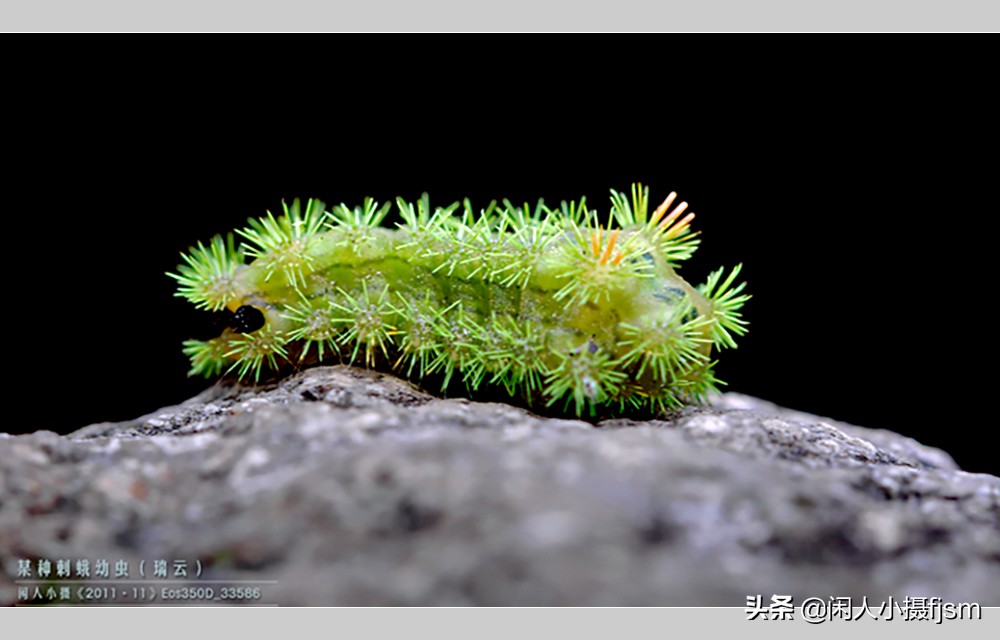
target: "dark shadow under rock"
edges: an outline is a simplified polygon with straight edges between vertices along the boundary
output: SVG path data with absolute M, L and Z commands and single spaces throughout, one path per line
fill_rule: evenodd
M 948 601 L 1000 606 L 1000 478 L 962 472 L 946 454 L 896 434 L 846 425 L 735 394 L 722 395 L 709 407 L 687 409 L 673 421 L 606 421 L 595 426 L 582 421 L 545 419 L 508 405 L 437 399 L 394 377 L 346 367 L 314 368 L 262 388 L 217 386 L 183 404 L 125 423 L 91 425 L 65 437 L 46 432 L 0 438 L 0 603 L 19 602 L 19 588 L 61 586 L 57 560 L 109 561 L 113 585 L 116 566 L 135 580 L 163 560 L 171 578 L 177 561 L 185 562 L 194 585 L 214 587 L 214 596 L 237 581 L 260 580 L 260 596 L 242 602 L 307 605 L 744 605 L 748 594 L 863 597 L 938 596 Z M 149 577 L 146 588 L 179 584 Z M 50 577 L 37 575 L 45 560 L 51 561 Z

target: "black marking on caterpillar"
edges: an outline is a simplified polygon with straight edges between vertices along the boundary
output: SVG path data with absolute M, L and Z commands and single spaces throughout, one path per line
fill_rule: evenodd
M 741 309 L 750 296 L 735 282 L 741 268 L 714 271 L 703 285 L 692 287 L 675 272 L 679 264 L 692 256 L 699 242 L 684 201 L 671 210 L 676 193 L 650 212 L 647 188 L 633 184 L 631 196 L 612 190 L 610 216 L 599 216 L 582 200 L 551 209 L 541 201 L 533 208 L 495 202 L 476 213 L 468 201 L 431 209 L 426 193 L 416 204 L 396 199 L 402 223 L 392 230 L 381 225 L 390 208 L 368 199 L 353 209 L 340 205 L 329 211 L 317 200 L 283 206 L 283 215 L 250 220 L 247 227 L 231 234 L 191 248 L 172 277 L 180 284 L 177 294 L 205 310 L 233 312 L 229 327 L 210 341 L 188 340 L 183 346 L 192 363 L 191 373 L 212 376 L 229 373 L 259 381 L 262 372 L 331 359 L 384 367 L 416 380 L 439 378 L 443 389 L 457 379 L 472 393 L 487 385 L 498 388 L 536 408 L 559 406 L 576 414 L 633 410 L 658 414 L 701 399 L 716 387 L 713 351 L 736 346 L 735 338 L 747 332 Z
M 260 329 L 266 325 L 266 319 L 263 313 L 258 309 L 249 305 L 241 305 L 235 312 L 233 317 L 231 326 L 234 331 L 238 333 L 251 333 Z

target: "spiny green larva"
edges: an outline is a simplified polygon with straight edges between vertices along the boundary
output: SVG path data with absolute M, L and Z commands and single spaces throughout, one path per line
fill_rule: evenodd
M 183 351 L 192 361 L 191 375 L 215 376 L 229 372 L 259 382 L 262 370 L 334 359 L 374 367 L 380 364 L 413 379 L 440 377 L 443 389 L 459 378 L 471 392 L 485 385 L 497 385 L 535 407 L 559 404 L 573 413 L 635 410 L 657 414 L 700 400 L 715 387 L 713 349 L 733 348 L 747 327 L 740 310 L 749 297 L 736 282 L 741 267 L 713 272 L 704 284 L 694 288 L 676 273 L 679 263 L 691 257 L 700 242 L 685 201 L 672 208 L 675 192 L 650 213 L 647 188 L 635 183 L 630 196 L 612 189 L 610 213 L 604 220 L 582 200 L 551 209 L 541 201 L 533 208 L 493 202 L 477 214 L 467 200 L 431 210 L 426 193 L 416 204 L 396 199 L 401 222 L 395 230 L 381 226 L 392 204 L 379 205 L 369 198 L 359 207 L 335 206 L 329 213 L 317 199 L 285 205 L 283 215 L 249 220 L 238 245 L 232 233 L 192 248 L 172 276 L 179 284 L 178 294 L 204 310 L 232 312 L 228 328 L 214 339 L 186 341 Z

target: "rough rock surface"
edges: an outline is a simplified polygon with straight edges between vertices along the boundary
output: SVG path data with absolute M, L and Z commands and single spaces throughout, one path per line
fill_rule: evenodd
M 783 409 L 750 397 L 727 393 L 708 408 L 689 409 L 672 421 L 590 423 L 540 418 L 510 406 L 436 399 L 390 376 L 343 367 L 316 368 L 261 389 L 216 387 L 181 405 L 129 422 L 91 425 L 65 437 L 46 432 L 0 438 L 0 603 L 16 603 L 19 560 L 51 559 L 54 577 L 57 559 L 107 559 L 128 561 L 134 579 L 140 562 L 185 560 L 204 569 L 195 583 L 220 588 L 237 580 L 263 580 L 259 603 L 339 605 L 745 605 L 747 595 L 846 596 L 876 598 L 934 595 L 949 601 L 1000 605 L 1000 478 L 960 471 L 946 454 L 891 432 L 869 430 Z

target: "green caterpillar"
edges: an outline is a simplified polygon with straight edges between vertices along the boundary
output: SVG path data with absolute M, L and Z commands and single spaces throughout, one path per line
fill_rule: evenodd
M 395 230 L 381 226 L 391 207 L 366 199 L 361 207 L 338 206 L 327 212 L 319 200 L 283 205 L 283 215 L 249 220 L 238 245 L 232 233 L 192 248 L 171 276 L 180 284 L 177 294 L 203 309 L 230 312 L 229 326 L 217 338 L 184 342 L 184 353 L 191 358 L 190 375 L 214 376 L 232 372 L 259 382 L 262 370 L 339 358 L 345 362 L 387 367 L 410 378 L 440 377 L 443 390 L 459 378 L 473 393 L 483 385 L 496 386 L 536 407 L 564 403 L 561 408 L 574 413 L 635 410 L 658 414 L 701 399 L 720 382 L 713 374 L 713 349 L 732 348 L 747 324 L 739 312 L 749 296 L 742 293 L 745 283 L 734 284 L 741 268 L 714 271 L 703 285 L 692 287 L 675 272 L 679 263 L 691 257 L 699 242 L 684 201 L 669 212 L 675 192 L 650 213 L 647 188 L 635 183 L 630 196 L 611 190 L 611 211 L 604 220 L 582 200 L 551 209 L 540 200 L 534 208 L 494 202 L 477 214 L 467 200 L 431 210 L 426 193 L 416 204 L 396 199 L 401 222 Z

